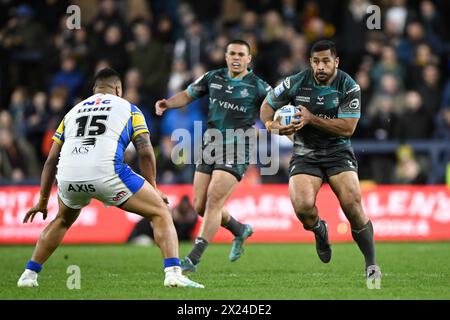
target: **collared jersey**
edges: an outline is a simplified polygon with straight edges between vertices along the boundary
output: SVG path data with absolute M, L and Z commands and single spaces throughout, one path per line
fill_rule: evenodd
M 348 74 L 338 69 L 336 77 L 329 86 L 321 86 L 316 84 L 313 74 L 312 69 L 308 69 L 299 73 L 286 78 L 282 83 L 269 92 L 267 102 L 275 111 L 285 105 L 289 104 L 297 106 L 301 105 L 305 107 L 312 113 L 317 116 L 325 119 L 342 118 L 359 118 L 361 109 L 360 101 L 361 99 L 360 87 Z M 351 147 L 350 139 L 347 137 L 334 135 L 311 125 L 307 125 L 295 133 L 294 138 L 294 153 L 300 155 L 312 154 L 323 155 L 331 154 L 337 151 Z
M 259 114 L 260 107 L 262 102 L 271 88 L 269 85 L 257 76 L 250 70 L 242 79 L 237 79 L 229 77 L 227 68 L 208 71 L 193 83 L 188 86 L 187 91 L 190 96 L 195 99 L 199 98 L 205 95 L 209 95 L 208 129 L 217 129 L 225 134 L 227 129 L 245 129 L 249 128 L 255 124 L 255 119 Z
M 59 143 L 63 143 L 58 164 L 58 179 L 69 181 L 80 181 L 98 179 L 110 176 L 125 174 L 126 164 L 123 163 L 123 155 L 126 148 L 133 138 L 139 134 L 149 132 L 143 115 L 139 108 L 122 98 L 109 94 L 95 94 L 75 106 L 67 113 L 54 134 L 53 140 Z

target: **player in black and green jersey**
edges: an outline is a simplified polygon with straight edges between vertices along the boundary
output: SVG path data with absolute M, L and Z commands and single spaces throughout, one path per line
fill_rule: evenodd
M 311 68 L 287 78 L 269 93 L 261 108 L 261 119 L 269 131 L 277 131 L 282 135 L 294 135 L 294 150 L 290 165 L 289 191 L 294 210 L 305 229 L 315 232 L 317 254 L 322 262 L 327 263 L 331 258 L 331 249 L 328 239 L 328 228 L 326 222 L 320 219 L 315 203 L 317 194 L 324 180 L 327 180 L 336 195 L 345 214 L 351 225 L 353 237 L 365 257 L 367 275 L 371 277 L 381 277 L 380 267 L 376 266 L 372 224 L 362 209 L 359 182 L 357 172 L 357 162 L 351 147 L 350 138 L 356 127 L 360 114 L 360 88 L 350 76 L 337 68 L 339 63 L 334 42 L 323 40 L 312 45 L 310 61 Z M 287 104 L 298 106 L 300 119 L 293 121 L 289 126 L 282 126 L 277 120 L 273 121 L 274 111 Z
M 194 82 L 185 90 L 168 99 L 159 100 L 156 104 L 156 113 L 160 115 L 167 109 L 179 108 L 185 106 L 195 99 L 208 95 L 209 99 L 208 127 L 204 135 L 203 150 L 213 147 L 216 151 L 196 165 L 196 170 L 194 178 L 194 206 L 198 214 L 204 217 L 193 249 L 182 262 L 183 271 L 195 271 L 200 259 L 208 244 L 212 240 L 220 225 L 231 231 L 235 236 L 229 258 L 232 262 L 236 260 L 243 254 L 243 242 L 254 232 L 250 224 L 243 224 L 235 220 L 223 206 L 242 177 L 249 164 L 250 148 L 250 142 L 244 137 L 254 134 L 253 126 L 259 113 L 261 104 L 271 87 L 247 68 L 251 60 L 250 47 L 244 40 L 233 40 L 226 47 L 225 57 L 227 68 L 209 71 Z M 246 135 L 233 135 L 237 128 Z M 216 140 L 217 133 L 221 134 L 222 139 Z

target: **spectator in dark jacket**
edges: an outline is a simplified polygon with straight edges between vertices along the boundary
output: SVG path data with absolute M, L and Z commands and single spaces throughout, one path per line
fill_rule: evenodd
M 153 39 L 151 31 L 148 25 L 144 23 L 139 23 L 134 26 L 133 32 L 134 34 L 134 42 L 131 47 L 130 64 L 132 68 L 137 68 L 142 76 L 143 89 L 146 91 L 149 98 L 164 96 L 166 95 L 166 85 L 169 77 L 170 67 L 168 59 L 161 44 L 157 40 Z M 153 105 L 155 101 L 148 101 L 149 105 Z
M 412 139 L 426 139 L 430 138 L 433 132 L 432 114 L 425 109 L 423 105 L 422 99 L 418 92 L 414 91 L 409 91 L 405 97 L 405 111 L 400 118 L 398 123 L 396 136 L 402 141 Z
M 449 141 L 450 139 L 450 108 L 446 108 L 441 111 L 441 112 L 436 118 L 436 129 L 434 134 L 434 138 Z

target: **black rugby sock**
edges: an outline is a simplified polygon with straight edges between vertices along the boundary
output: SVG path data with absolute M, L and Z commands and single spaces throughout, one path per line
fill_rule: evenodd
M 188 258 L 192 261 L 193 264 L 198 264 L 202 255 L 206 249 L 208 245 L 208 241 L 198 236 L 195 240 L 195 244 L 193 250 L 188 254 Z
M 365 259 L 366 268 L 371 265 L 376 265 L 375 258 L 374 240 L 373 236 L 374 232 L 373 229 L 373 225 L 369 219 L 369 222 L 359 230 L 352 229 L 352 236 L 355 241 L 363 254 Z
M 321 220 L 320 217 L 319 217 L 316 223 L 313 227 L 309 228 L 307 228 L 305 227 L 306 230 L 311 231 L 315 233 L 315 235 L 322 237 L 322 238 L 325 237 L 326 229 L 324 224 L 320 223 Z
M 236 220 L 231 216 L 231 217 L 228 223 L 227 224 L 222 227 L 224 227 L 230 231 L 234 236 L 240 236 L 243 234 L 245 227 L 245 225 Z

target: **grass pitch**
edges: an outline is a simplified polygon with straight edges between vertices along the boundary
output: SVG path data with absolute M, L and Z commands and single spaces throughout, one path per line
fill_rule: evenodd
M 39 288 L 17 288 L 16 283 L 33 250 L 33 246 L 0 246 L 0 299 L 93 299 L 210 300 L 252 300 L 345 299 L 450 299 L 450 243 L 377 243 L 377 258 L 384 274 L 380 290 L 367 290 L 363 269 L 363 258 L 355 243 L 334 244 L 332 261 L 328 264 L 322 264 L 316 255 L 314 244 L 248 244 L 244 255 L 236 262 L 227 261 L 231 244 L 211 244 L 204 256 L 197 273 L 188 276 L 206 286 L 205 290 L 187 289 L 171 289 L 163 287 L 162 259 L 157 246 L 145 247 L 129 245 L 66 245 L 59 248 L 45 265 L 39 277 Z M 68 268 L 71 264 L 79 266 L 81 273 L 81 289 L 72 290 L 67 289 Z M 181 257 L 191 250 L 191 243 L 182 243 L 180 249 Z

